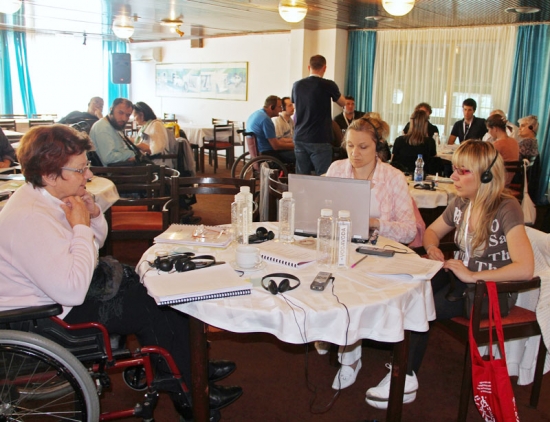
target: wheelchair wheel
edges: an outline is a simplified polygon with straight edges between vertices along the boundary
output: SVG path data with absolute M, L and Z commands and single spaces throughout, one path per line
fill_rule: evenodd
M 98 421 L 100 415 L 98 395 L 93 381 L 87 370 L 77 358 L 61 346 L 37 334 L 10 330 L 0 330 L 0 421 Z
M 244 165 L 240 173 L 240 179 L 248 179 L 255 178 L 259 182 L 260 177 L 259 174 L 259 169 L 262 163 L 267 163 L 271 170 L 272 169 L 279 170 L 282 174 L 283 177 L 287 177 L 288 173 L 287 168 L 283 162 L 278 159 L 274 157 L 265 155 L 261 155 L 253 158 Z
M 234 162 L 231 169 L 231 177 L 234 178 L 238 177 L 242 168 L 243 168 L 247 161 L 247 159 L 250 155 L 248 151 L 238 157 Z

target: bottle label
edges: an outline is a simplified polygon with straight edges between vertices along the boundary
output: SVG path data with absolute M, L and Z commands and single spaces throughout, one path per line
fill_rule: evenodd
M 338 241 L 337 264 L 339 267 L 343 267 L 347 266 L 348 262 L 349 246 L 348 247 L 349 224 L 338 224 L 338 230 L 337 237 Z

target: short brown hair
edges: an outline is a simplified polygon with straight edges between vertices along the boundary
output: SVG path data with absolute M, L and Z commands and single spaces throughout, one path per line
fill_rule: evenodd
M 17 154 L 25 179 L 35 187 L 44 187 L 42 176 L 50 174 L 55 174 L 61 177 L 62 168 L 69 160 L 71 156 L 83 154 L 81 153 L 91 150 L 92 144 L 87 134 L 76 130 L 68 126 L 60 124 L 38 126 L 30 129 L 22 138 Z
M 271 107 L 273 110 L 277 105 L 277 103 L 280 98 L 274 95 L 271 95 L 267 97 L 264 103 L 264 107 Z
M 326 58 L 321 55 L 315 55 L 310 58 L 310 62 L 309 65 L 312 69 L 316 70 L 319 70 L 326 66 Z

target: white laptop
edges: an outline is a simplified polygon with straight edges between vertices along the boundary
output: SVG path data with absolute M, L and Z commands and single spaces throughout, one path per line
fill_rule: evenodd
M 295 234 L 305 236 L 316 236 L 317 228 L 317 221 L 323 208 L 329 208 L 333 210 L 333 216 L 336 220 L 339 210 L 349 210 L 352 223 L 352 238 L 369 239 L 370 193 L 371 189 L 370 181 L 362 180 L 293 174 L 289 174 L 288 184 L 295 200 Z

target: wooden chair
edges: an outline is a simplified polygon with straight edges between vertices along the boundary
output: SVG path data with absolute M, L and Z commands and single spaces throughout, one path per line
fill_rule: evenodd
M 107 255 L 112 254 L 112 241 L 117 240 L 148 240 L 151 245 L 154 238 L 170 226 L 172 213 L 170 209 L 173 205 L 166 184 L 166 171 L 177 178 L 178 172 L 161 166 L 148 165 L 146 166 L 122 167 L 91 167 L 92 172 L 96 175 L 108 178 L 114 183 L 121 196 L 132 194 L 141 197 L 133 198 L 123 197 L 105 213 L 109 228 L 109 232 L 105 244 L 105 251 Z
M 201 194 L 212 195 L 210 194 L 233 196 L 240 192 L 240 186 L 248 186 L 253 196 L 255 195 L 255 179 L 247 180 L 232 178 L 200 177 L 170 177 L 171 193 L 173 199 L 172 204 L 172 221 L 179 221 L 180 210 L 179 199 L 181 195 L 197 195 Z M 230 210 L 228 207 L 228 215 L 230 215 Z M 232 198 L 230 198 L 232 203 Z
M 0 120 L 0 128 L 2 129 L 16 131 L 16 124 L 14 119 L 12 120 Z
M 218 151 L 226 151 L 226 169 L 233 165 L 234 159 L 234 129 L 233 124 L 217 119 L 213 119 L 213 138 L 211 139 L 203 138 L 203 146 L 200 147 L 200 171 L 204 174 L 204 158 L 205 150 L 208 150 L 209 154 L 209 161 L 214 167 L 214 173 L 216 173 L 218 166 Z
M 229 124 L 233 124 L 236 135 L 234 141 L 234 145 L 237 146 L 242 146 L 244 155 L 246 152 L 246 142 L 244 134 L 246 131 L 245 126 L 245 122 L 241 121 L 233 121 L 229 120 L 228 122 Z
M 53 119 L 46 120 L 44 119 L 29 119 L 29 128 L 36 126 L 47 125 L 51 125 L 55 123 Z
M 510 189 L 512 195 L 514 196 L 521 202 L 523 198 L 524 178 L 523 176 L 524 172 L 523 161 L 508 161 L 504 163 L 506 174 L 506 187 Z
M 277 221 L 278 217 L 278 202 L 282 197 L 283 192 L 288 191 L 288 177 L 279 177 L 279 172 L 275 170 L 271 170 L 268 180 L 269 198 L 268 221 Z
M 459 405 L 458 422 L 466 421 L 468 408 L 472 393 L 472 372 L 468 338 L 470 320 L 464 317 L 457 317 L 447 320 L 441 320 L 437 322 L 444 330 L 465 344 L 465 360 Z M 541 330 L 534 311 L 528 310 L 519 306 L 514 306 L 507 316 L 502 318 L 502 322 L 505 341 L 509 340 L 541 335 Z M 487 344 L 489 340 L 488 319 L 481 320 L 481 310 L 483 298 L 487 293 L 485 281 L 479 279 L 476 284 L 474 303 L 471 316 L 473 325 L 474 337 L 478 345 Z M 534 382 L 531 392 L 530 405 L 536 409 L 539 400 L 544 366 L 547 350 L 541 337 L 537 358 Z M 540 288 L 541 281 L 539 276 L 527 281 L 513 281 L 496 283 L 498 293 L 509 293 Z M 445 253 L 457 248 L 453 243 L 440 244 L 440 249 Z M 413 250 L 422 255 L 426 254 L 424 248 L 416 248 Z M 493 330 L 493 337 L 496 338 L 496 334 Z
M 29 117 L 25 114 L 0 114 L 0 119 L 26 119 Z

